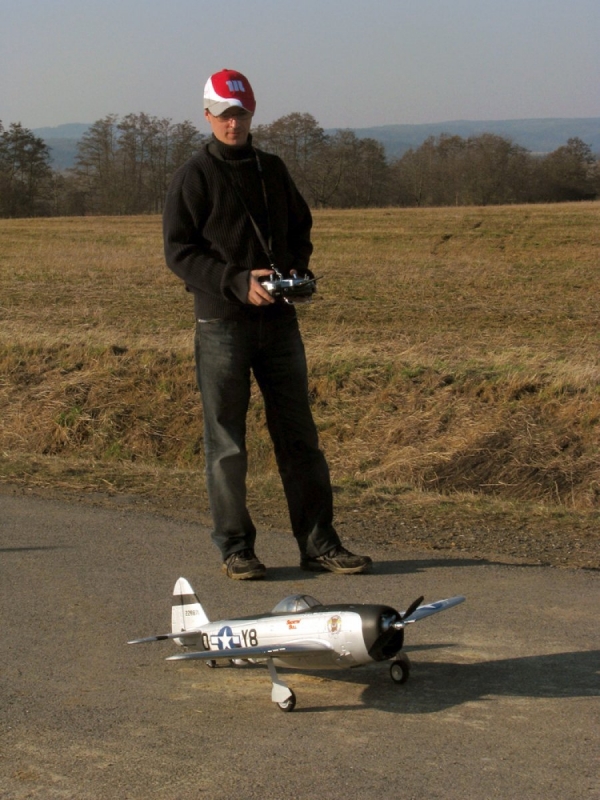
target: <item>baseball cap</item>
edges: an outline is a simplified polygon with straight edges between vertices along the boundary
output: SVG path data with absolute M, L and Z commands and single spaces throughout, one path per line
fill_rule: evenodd
M 255 110 L 256 104 L 252 88 L 247 78 L 239 72 L 228 69 L 224 69 L 209 78 L 204 89 L 204 106 L 212 115 L 219 116 L 229 108 L 237 106 L 253 114 Z

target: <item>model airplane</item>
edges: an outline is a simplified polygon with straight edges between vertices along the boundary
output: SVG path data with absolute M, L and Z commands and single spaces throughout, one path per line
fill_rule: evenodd
M 135 644 L 172 639 L 177 644 L 194 651 L 171 656 L 167 660 L 203 660 L 213 668 L 220 659 L 234 664 L 266 662 L 272 682 L 271 700 L 284 711 L 292 711 L 296 703 L 296 696 L 276 672 L 277 666 L 299 669 L 339 669 L 394 659 L 389 667 L 393 682 L 403 683 L 408 679 L 410 668 L 409 658 L 402 652 L 405 626 L 463 602 L 466 597 L 458 596 L 422 606 L 423 597 L 418 598 L 405 612 L 399 612 L 389 606 L 364 604 L 324 605 L 309 595 L 292 595 L 285 598 L 269 613 L 243 618 L 210 622 L 191 586 L 185 578 L 179 578 L 174 587 L 172 613 L 172 633 L 133 640 L 128 644 Z

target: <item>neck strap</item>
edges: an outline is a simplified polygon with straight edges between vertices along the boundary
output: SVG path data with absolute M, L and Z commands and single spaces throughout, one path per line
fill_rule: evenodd
M 264 235 L 251 212 L 242 193 L 236 183 L 233 179 L 227 167 L 224 170 L 233 189 L 236 193 L 246 212 L 253 226 L 260 244 L 268 259 L 270 268 L 281 278 L 281 274 L 275 264 L 272 246 L 272 231 L 267 190 L 262 165 L 258 153 L 252 146 L 251 151 L 254 156 L 261 185 L 263 197 L 265 205 L 268 235 L 266 240 Z

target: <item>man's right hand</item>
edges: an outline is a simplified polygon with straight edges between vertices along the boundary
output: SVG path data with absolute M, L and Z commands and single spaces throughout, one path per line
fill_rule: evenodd
M 248 289 L 247 303 L 257 306 L 263 306 L 271 304 L 275 302 L 275 300 L 260 283 L 259 279 L 265 277 L 271 276 L 274 271 L 267 269 L 259 269 L 250 271 L 249 291 Z

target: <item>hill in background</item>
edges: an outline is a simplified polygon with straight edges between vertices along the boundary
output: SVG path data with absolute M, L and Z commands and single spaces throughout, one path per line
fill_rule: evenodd
M 534 119 L 483 121 L 460 120 L 431 124 L 405 125 L 390 125 L 368 128 L 354 129 L 354 134 L 360 138 L 372 138 L 384 145 L 388 159 L 400 158 L 408 149 L 417 148 L 430 136 L 438 137 L 442 134 L 456 135 L 465 138 L 486 133 L 492 133 L 509 139 L 533 153 L 540 154 L 549 153 L 567 143 L 568 139 L 576 137 L 588 144 L 594 152 L 600 153 L 600 118 L 558 118 L 554 119 Z
M 53 127 L 44 127 L 32 130 L 37 137 L 42 138 L 50 149 L 51 164 L 54 169 L 62 170 L 74 167 L 78 142 L 91 125 L 87 123 L 69 123 Z
M 589 144 L 594 152 L 600 153 L 600 116 L 580 119 L 523 119 L 479 121 L 475 120 L 457 120 L 453 122 L 441 122 L 423 125 L 385 125 L 373 128 L 355 128 L 354 132 L 360 139 L 369 138 L 374 139 L 384 145 L 388 159 L 398 158 L 411 148 L 417 148 L 431 136 L 439 136 L 443 133 L 464 138 L 471 136 L 478 136 L 483 133 L 494 133 L 512 141 L 533 153 L 550 153 L 565 144 L 571 138 L 576 137 Z
M 567 143 L 568 139 L 578 137 L 591 147 L 594 152 L 600 153 L 600 117 L 594 118 L 574 118 L 473 121 L 464 120 L 412 125 L 391 125 L 351 129 L 358 138 L 373 138 L 384 146 L 389 159 L 399 158 L 409 149 L 418 147 L 429 137 L 444 134 L 455 135 L 466 138 L 484 133 L 492 133 L 511 140 L 534 153 L 548 153 Z M 44 140 L 51 150 L 52 166 L 60 170 L 74 166 L 78 141 L 90 126 L 84 123 L 71 123 L 57 126 L 34 129 L 33 133 Z M 337 129 L 330 129 L 327 133 L 332 133 Z

